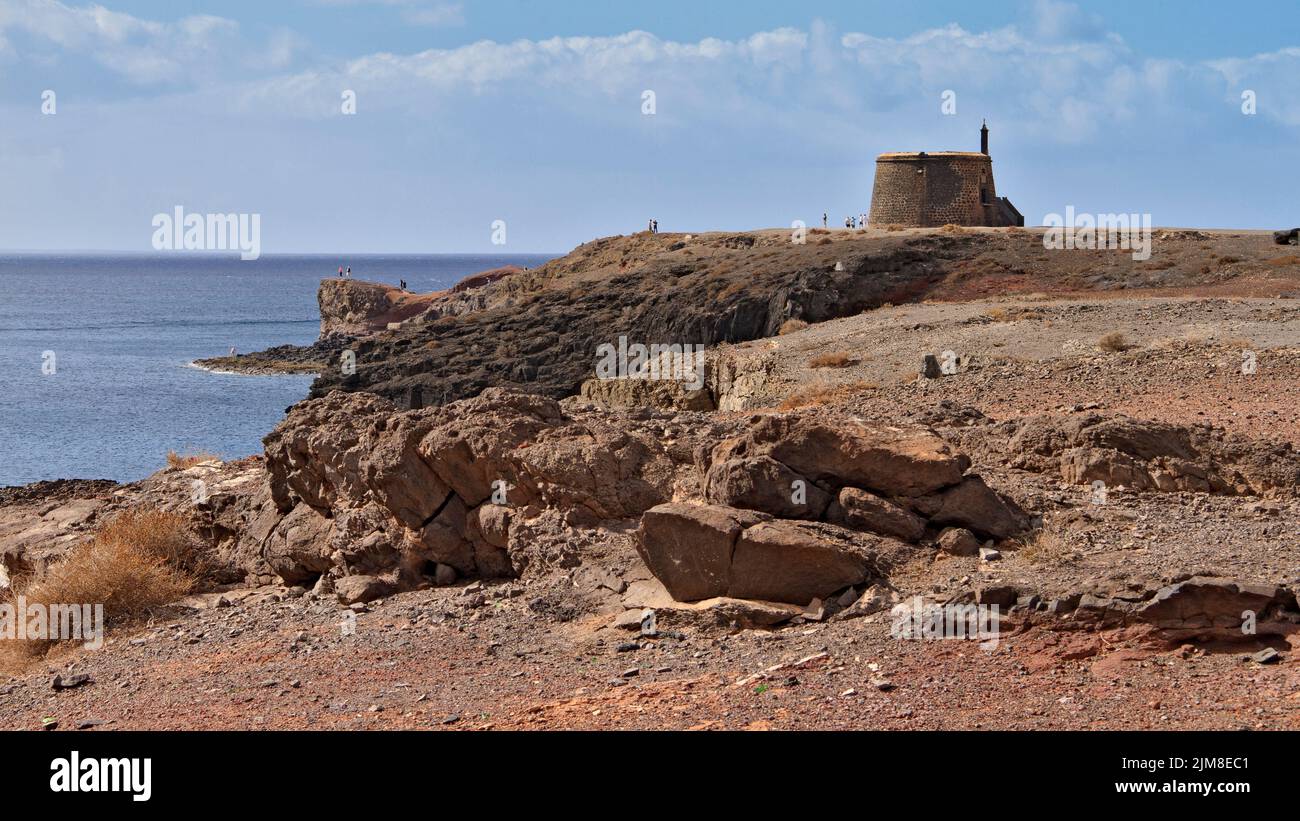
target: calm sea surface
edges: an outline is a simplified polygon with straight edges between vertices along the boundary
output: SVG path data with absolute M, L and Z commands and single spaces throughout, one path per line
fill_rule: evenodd
M 317 286 L 322 278 L 334 275 L 339 265 L 351 265 L 354 278 L 393 283 L 405 278 L 411 291 L 443 289 L 466 275 L 507 264 L 538 266 L 549 257 L 526 255 L 368 255 L 348 256 L 265 255 L 256 261 L 194 254 L 112 255 L 0 254 L 0 486 L 60 478 L 141 479 L 164 465 L 167 451 L 216 453 L 228 459 L 262 451 L 261 439 L 283 416 L 286 407 L 306 396 L 310 376 L 243 376 L 210 373 L 189 365 L 194 359 L 227 354 L 232 345 L 244 353 L 286 343 L 310 344 L 318 334 Z

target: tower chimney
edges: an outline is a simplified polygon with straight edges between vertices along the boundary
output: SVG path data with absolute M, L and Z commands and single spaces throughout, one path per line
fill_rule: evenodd
M 981 153 L 988 155 L 989 153 L 988 136 L 989 131 L 987 127 L 986 120 L 984 120 L 981 129 Z

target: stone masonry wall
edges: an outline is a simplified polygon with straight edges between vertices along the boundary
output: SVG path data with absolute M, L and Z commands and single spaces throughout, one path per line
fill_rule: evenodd
M 869 218 L 870 224 L 877 226 L 896 224 L 907 226 L 934 227 L 950 224 L 973 226 L 994 224 L 991 218 L 997 211 L 981 204 L 981 188 L 985 202 L 994 202 L 996 194 L 990 157 L 982 154 L 952 152 L 935 154 L 885 154 L 878 157 Z

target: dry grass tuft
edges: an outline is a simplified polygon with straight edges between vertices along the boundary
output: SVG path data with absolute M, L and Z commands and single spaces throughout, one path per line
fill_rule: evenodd
M 808 360 L 807 367 L 814 368 L 838 368 L 847 367 L 858 362 L 846 352 L 839 351 L 817 355 Z
M 1276 267 L 1280 267 L 1296 265 L 1300 265 L 1300 256 L 1292 255 L 1287 255 L 1278 257 L 1268 260 L 1266 264 Z
M 73 550 L 34 578 L 19 580 L 10 594 L 15 598 L 21 594 L 28 605 L 103 605 L 105 625 L 114 625 L 141 619 L 190 592 L 195 580 L 188 568 L 201 565 L 198 543 L 182 515 L 150 509 L 123 513 L 97 530 L 92 541 Z M 0 640 L 0 667 L 15 669 L 49 650 L 56 642 L 42 639 L 16 640 Z
M 214 454 L 206 452 L 201 452 L 190 454 L 179 454 L 173 450 L 169 450 L 166 456 L 167 463 L 170 468 L 183 469 L 195 466 L 204 462 L 214 461 L 221 462 L 220 457 Z
M 1026 540 L 1021 542 L 1019 554 L 1023 559 L 1033 564 L 1045 565 L 1060 564 L 1067 560 L 1072 552 L 1070 546 L 1063 536 L 1056 532 L 1043 529 L 1033 534 Z
M 718 294 L 717 299 L 725 299 L 734 295 L 742 293 L 747 290 L 749 283 L 742 280 L 736 280 L 726 285 Z
M 996 307 L 986 311 L 984 315 L 996 322 L 1011 322 L 1021 320 L 1037 320 L 1043 318 L 1043 314 L 1034 308 L 1018 307 Z
M 1135 346 L 1128 342 L 1124 334 L 1120 332 L 1112 332 L 1105 335 L 1098 340 L 1097 346 L 1103 351 L 1113 353 L 1124 352 Z
M 879 387 L 874 383 L 863 381 L 858 381 L 837 385 L 817 385 L 798 390 L 791 394 L 778 406 L 778 410 L 787 411 L 803 407 L 817 406 L 847 399 L 855 395 Z
M 778 335 L 783 335 L 790 334 L 808 327 L 808 323 L 800 319 L 787 319 L 780 327 L 778 331 Z

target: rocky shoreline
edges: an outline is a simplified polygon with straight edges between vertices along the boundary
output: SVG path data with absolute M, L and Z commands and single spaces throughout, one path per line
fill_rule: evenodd
M 438 668 L 416 672 L 434 709 L 372 693 L 314 700 L 262 711 L 277 726 L 338 726 L 359 699 L 402 706 L 358 718 L 367 726 L 424 726 L 485 702 L 488 682 L 523 664 L 550 683 L 512 692 L 507 726 L 590 726 L 594 709 L 619 726 L 679 726 L 672 704 L 694 723 L 740 727 L 771 711 L 736 701 L 755 687 L 816 696 L 777 726 L 827 726 L 820 700 L 855 705 L 849 726 L 962 726 L 1014 716 L 1032 726 L 1071 726 L 1073 712 L 1020 713 L 1016 698 L 992 696 L 980 713 L 917 714 L 928 676 L 953 695 L 980 688 L 993 668 L 1052 677 L 1041 692 L 1082 699 L 1117 669 L 1157 687 L 1175 674 L 1143 661 L 1176 657 L 1187 666 L 1223 647 L 1264 670 L 1287 653 L 1299 622 L 1300 410 L 1292 387 L 1300 373 L 1299 269 L 1257 234 L 1168 232 L 1149 265 L 1120 254 L 1046 255 L 1033 231 L 920 231 L 811 233 L 805 246 L 791 245 L 788 232 L 636 236 L 595 241 L 533 271 L 492 272 L 443 293 L 419 296 L 341 279 L 322 284 L 322 339 L 201 365 L 319 374 L 310 394 L 266 437 L 263 457 L 175 467 L 131 485 L 75 482 L 0 490 L 0 583 L 36 577 L 121 510 L 156 508 L 182 513 L 213 559 L 205 587 L 175 610 L 168 630 L 146 627 L 97 654 L 72 652 L 57 663 L 139 682 L 120 665 L 143 654 L 186 666 L 255 639 L 270 646 L 281 670 L 312 670 L 314 694 L 355 689 L 311 657 L 341 659 L 353 639 L 374 659 L 407 665 L 409 652 L 438 654 Z M 640 380 L 596 380 L 592 351 L 621 334 L 644 342 L 705 344 L 707 372 L 698 390 Z M 926 606 L 1000 608 L 999 650 L 990 657 L 962 642 L 897 642 L 894 608 L 915 600 Z M 0 716 L 14 727 L 55 706 L 19 674 L 0 701 Z M 123 727 L 182 720 L 167 709 L 152 722 L 137 711 L 162 695 L 146 675 L 135 698 L 111 698 Z M 1225 697 L 1190 673 L 1172 711 L 1199 727 L 1191 699 Z M 468 655 L 487 665 L 451 697 L 449 667 Z M 952 350 L 953 371 L 921 376 L 924 357 Z M 234 693 L 259 672 L 236 665 L 216 686 Z M 186 704 L 212 726 L 240 725 L 219 708 Z M 332 637 L 330 620 L 373 622 L 373 629 Z M 281 639 L 274 612 L 303 625 L 303 639 Z M 648 714 L 610 708 L 634 691 Z M 1258 370 L 1242 371 L 1244 350 Z

